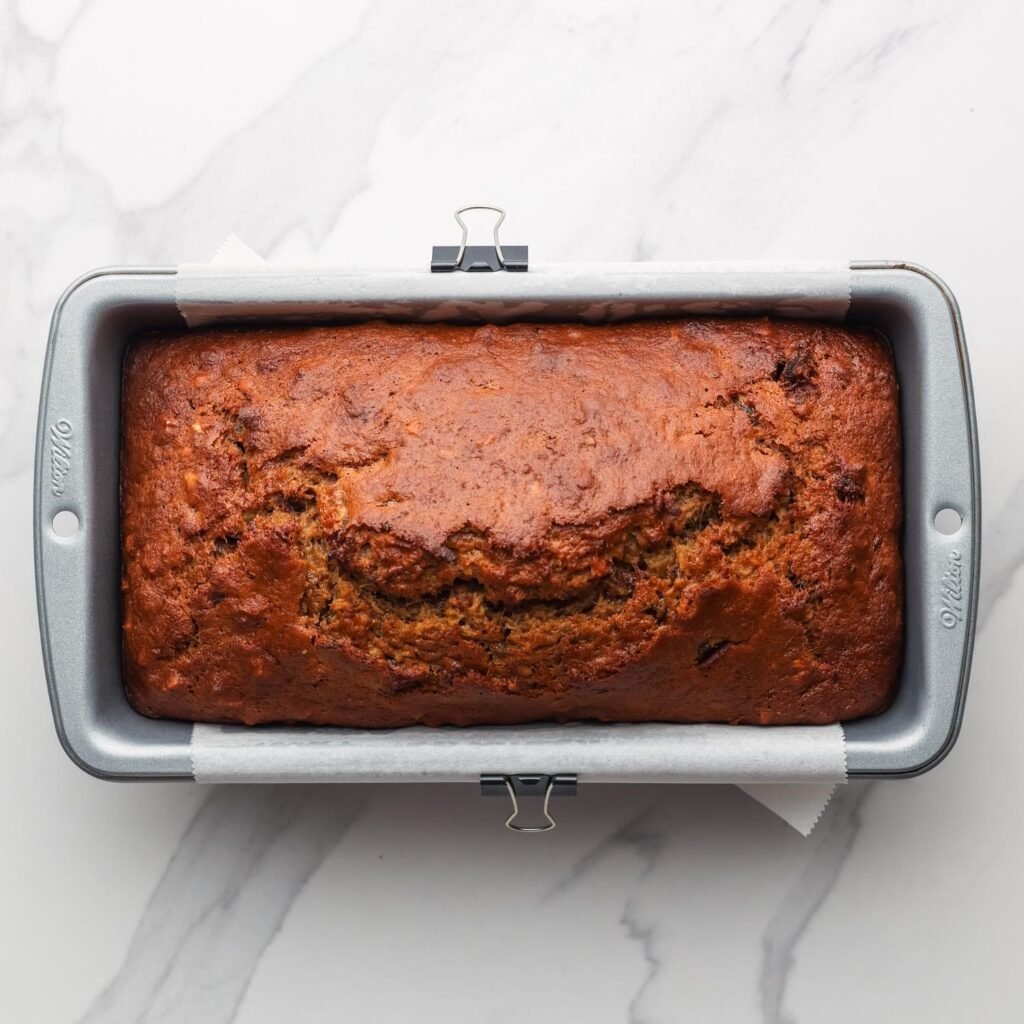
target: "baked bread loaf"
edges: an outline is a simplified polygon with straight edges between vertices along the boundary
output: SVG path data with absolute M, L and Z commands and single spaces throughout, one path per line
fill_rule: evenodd
M 520 323 L 504 327 L 394 324 L 194 330 L 146 335 L 131 344 L 124 366 L 122 416 L 123 650 L 127 697 L 142 714 L 212 722 L 302 722 L 365 727 L 583 720 L 787 724 L 832 722 L 876 713 L 888 705 L 897 682 L 902 642 L 900 443 L 896 379 L 888 343 L 872 330 L 803 322 L 698 318 L 595 326 Z

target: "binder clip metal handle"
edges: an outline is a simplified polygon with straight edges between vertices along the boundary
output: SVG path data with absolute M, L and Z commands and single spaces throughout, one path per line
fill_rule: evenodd
M 503 270 L 510 272 L 525 272 L 528 268 L 528 247 L 516 245 L 501 246 L 499 239 L 499 229 L 506 215 L 502 208 L 488 205 L 471 205 L 456 210 L 454 216 L 461 228 L 461 241 L 459 246 L 434 246 L 432 250 L 431 273 L 460 271 L 468 272 L 492 272 Z M 493 246 L 468 245 L 468 227 L 461 214 L 472 210 L 487 210 L 499 214 L 493 228 Z
M 482 795 L 502 795 L 506 793 L 511 801 L 512 813 L 504 822 L 506 828 L 514 832 L 535 833 L 550 831 L 556 827 L 556 823 L 550 813 L 551 796 L 576 796 L 577 780 L 575 775 L 482 775 L 480 779 Z M 532 824 L 525 824 L 519 820 L 521 812 L 519 797 L 529 797 L 538 800 L 543 793 L 542 821 Z

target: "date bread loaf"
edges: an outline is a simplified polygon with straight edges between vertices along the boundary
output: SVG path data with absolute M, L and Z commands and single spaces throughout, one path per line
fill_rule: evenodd
M 124 670 L 128 700 L 143 715 L 222 723 L 312 723 L 364 727 L 588 720 L 619 722 L 829 723 L 877 713 L 889 704 L 897 684 L 902 648 L 901 455 L 897 383 L 889 344 L 871 329 L 798 321 L 692 318 L 595 326 L 549 323 L 477 326 L 399 324 L 205 329 L 147 334 L 130 344 L 123 371 L 121 478 Z

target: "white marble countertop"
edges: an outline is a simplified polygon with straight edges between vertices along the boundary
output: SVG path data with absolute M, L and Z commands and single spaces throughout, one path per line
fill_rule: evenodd
M 1023 818 L 1013 782 L 1024 769 L 1020 629 L 1024 598 L 1024 458 L 1020 441 L 1022 345 L 1014 304 L 1024 276 L 1022 7 L 1014 2 L 794 0 L 779 2 L 336 3 L 242 4 L 197 0 L 155 5 L 119 0 L 5 0 L 0 6 L 0 630 L 3 652 L 0 775 L 7 826 L 0 850 L 0 1017 L 22 1022 L 537 1021 L 636 1022 L 1007 1021 L 1020 1019 Z M 57 745 L 45 692 L 33 594 L 30 479 L 36 404 L 50 309 L 68 281 L 94 265 L 206 260 L 230 230 L 273 259 L 414 262 L 451 237 L 450 210 L 473 200 L 506 205 L 508 240 L 529 242 L 535 260 L 896 257 L 923 262 L 948 280 L 961 302 L 973 364 L 985 486 L 983 601 L 970 697 L 960 745 L 936 771 L 916 781 L 846 786 L 808 841 L 732 787 L 584 787 L 551 837 L 517 838 L 499 828 L 498 805 L 463 787 L 218 787 L 101 783 L 76 770 Z

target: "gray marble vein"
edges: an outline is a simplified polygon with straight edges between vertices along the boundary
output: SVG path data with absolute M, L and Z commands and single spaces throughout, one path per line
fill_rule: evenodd
M 538 903 L 542 905 L 561 895 L 568 889 L 583 882 L 588 874 L 617 848 L 628 848 L 636 855 L 641 865 L 634 889 L 634 896 L 626 900 L 620 920 L 628 939 L 638 945 L 646 968 L 645 979 L 633 993 L 628 1005 L 628 1024 L 646 1024 L 648 1019 L 640 1013 L 644 997 L 662 966 L 662 960 L 655 946 L 657 923 L 651 923 L 637 908 L 634 897 L 654 871 L 670 837 L 668 826 L 662 815 L 655 820 L 654 810 L 655 804 L 651 804 L 590 849 L 571 866 L 570 870 L 542 895 Z
M 628 1024 L 648 1024 L 648 1018 L 641 1016 L 641 1003 L 648 988 L 662 966 L 662 961 L 655 951 L 654 944 L 655 926 L 641 924 L 631 912 L 631 908 L 627 906 L 621 920 L 630 939 L 638 943 L 643 955 L 647 971 L 644 983 L 637 989 L 628 1006 Z
M 563 895 L 569 889 L 584 882 L 589 874 L 616 849 L 627 848 L 637 855 L 641 865 L 634 889 L 634 895 L 654 870 L 665 848 L 669 835 L 666 822 L 660 817 L 655 821 L 656 803 L 652 802 L 620 827 L 588 849 L 553 885 L 541 894 L 537 905 L 542 906 Z M 620 920 L 628 939 L 638 944 L 646 969 L 644 981 L 633 993 L 628 1004 L 628 1024 L 644 1024 L 645 1018 L 640 1014 L 643 998 L 663 965 L 655 947 L 656 924 L 648 922 L 637 910 L 633 897 L 626 900 Z
M 566 890 L 582 881 L 615 847 L 628 844 L 643 848 L 646 853 L 647 869 L 653 866 L 654 855 L 658 852 L 654 847 L 657 837 L 645 826 L 652 812 L 653 804 L 646 807 L 607 837 L 589 848 L 586 853 L 573 863 L 568 871 L 547 888 L 540 898 L 540 903 L 545 903 L 559 896 Z
M 808 8 L 802 29 L 790 51 L 786 54 L 784 68 L 781 79 L 781 86 L 783 90 L 787 89 L 804 53 L 806 52 L 812 36 L 826 5 L 822 0 L 813 0 L 813 2 L 803 5 Z M 772 25 L 776 24 L 776 19 L 772 18 Z
M 645 922 L 641 914 L 637 913 L 634 899 L 629 899 L 626 903 L 620 920 L 629 938 L 638 943 L 646 966 L 646 976 L 643 982 L 635 991 L 628 1006 L 628 1024 L 647 1024 L 647 1019 L 640 1014 L 644 996 L 664 965 L 655 945 L 656 925 Z M 619 834 L 619 841 L 631 847 L 641 859 L 643 866 L 640 878 L 641 882 L 652 873 L 665 847 L 666 836 L 662 830 L 644 827 L 644 819 L 640 818 L 626 826 Z
M 844 76 L 857 72 L 864 76 L 873 76 L 891 57 L 906 50 L 907 46 L 916 38 L 939 24 L 938 19 L 895 28 L 873 43 L 864 51 L 855 55 L 851 60 L 837 69 L 837 74 Z
M 80 1020 L 81 1024 L 136 1024 L 170 1020 L 225 1024 L 233 1020 L 262 956 L 305 884 L 356 819 L 363 803 L 359 789 L 330 786 L 225 786 L 215 789 L 199 809 L 144 910 L 120 970 Z
M 794 1018 L 785 1012 L 785 995 L 797 945 L 806 932 L 811 921 L 828 898 L 852 848 L 862 823 L 860 812 L 863 802 L 875 783 L 854 783 L 839 787 L 817 829 L 817 845 L 810 859 L 776 909 L 763 934 L 762 945 L 763 956 L 759 983 L 762 1024 L 795 1024 Z
M 684 852 L 694 840 L 689 835 L 695 821 L 726 793 L 710 790 L 686 794 L 699 799 L 687 802 L 685 814 L 680 815 L 680 804 L 666 794 L 587 850 L 538 900 L 539 908 L 567 896 L 569 890 L 588 883 L 588 878 L 617 851 L 630 850 L 640 867 L 631 869 L 620 922 L 628 939 L 635 943 L 646 969 L 642 982 L 631 991 L 627 1018 L 630 1024 L 651 1024 L 672 1018 L 665 1016 L 664 992 L 653 1004 L 646 998 L 659 979 L 672 979 L 679 971 L 675 960 L 682 950 L 677 929 L 658 912 L 653 914 L 649 894 L 666 886 L 666 878 L 688 871 L 702 872 L 708 865 L 699 859 L 687 865 Z M 853 783 L 840 788 L 811 838 L 805 864 L 784 890 L 762 933 L 761 966 L 757 982 L 759 1011 L 763 1024 L 795 1024 L 793 1017 L 786 1013 L 785 998 L 798 946 L 816 915 L 828 900 L 850 854 L 862 824 L 861 808 L 874 783 Z M 802 843 L 777 822 L 760 837 L 768 862 L 801 855 Z M 771 884 L 768 880 L 747 876 L 727 888 L 740 900 L 747 887 Z M 746 807 L 752 820 L 760 818 L 754 804 L 738 799 L 734 809 L 738 818 Z M 688 914 L 685 904 L 673 905 L 672 914 Z M 669 850 L 682 857 L 669 858 Z

